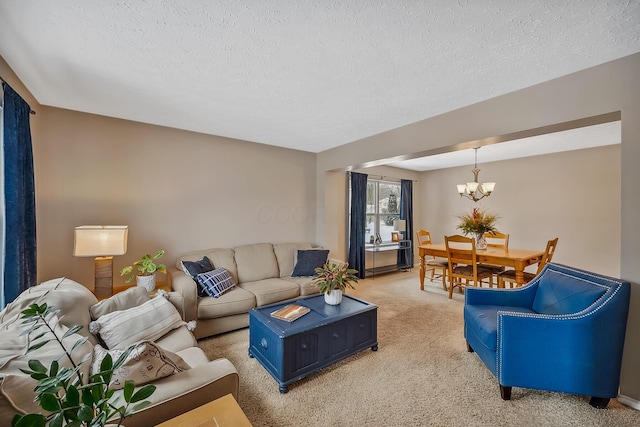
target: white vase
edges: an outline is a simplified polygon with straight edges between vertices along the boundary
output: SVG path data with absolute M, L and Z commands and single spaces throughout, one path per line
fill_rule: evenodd
M 136 276 L 137 286 L 139 286 L 143 287 L 149 292 L 153 291 L 155 288 L 155 275 L 151 275 L 149 276 Z
M 338 305 L 340 304 L 342 300 L 343 292 L 340 290 L 333 290 L 329 293 L 325 293 L 324 296 L 325 302 L 330 305 Z
M 483 232 L 479 232 L 475 234 L 476 245 L 476 249 L 479 250 L 486 250 L 487 248 L 487 243 Z

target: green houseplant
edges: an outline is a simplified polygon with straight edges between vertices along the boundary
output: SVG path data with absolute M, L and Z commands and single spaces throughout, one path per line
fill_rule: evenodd
M 151 403 L 144 400 L 153 394 L 156 388 L 152 385 L 146 385 L 135 391 L 134 381 L 126 380 L 121 397 L 114 397 L 115 391 L 110 385 L 113 372 L 123 364 L 133 348 L 124 352 L 114 363 L 110 355 L 106 356 L 101 363 L 99 372 L 86 378 L 80 367 L 86 363 L 91 363 L 91 352 L 80 361 L 73 360 L 72 351 L 87 341 L 87 337 L 79 338 L 69 350 L 62 341 L 82 329 L 81 325 L 74 325 L 60 337 L 51 325 L 59 314 L 59 310 L 46 304 L 33 304 L 22 312 L 23 324 L 29 325 L 22 334 L 34 333 L 35 337 L 31 339 L 30 346 L 27 350 L 28 354 L 50 343 L 57 343 L 63 351 L 62 357 L 67 359 L 71 367 L 60 366 L 58 360 L 53 360 L 48 369 L 37 359 L 28 360 L 29 368 L 21 371 L 38 381 L 34 390 L 39 406 L 49 414 L 38 414 L 14 415 L 11 427 L 37 427 L 48 426 L 52 427 L 71 426 L 98 427 L 106 425 L 109 420 L 118 419 L 117 423 L 119 427 L 123 420 L 134 412 L 147 406 Z
M 129 283 L 136 277 L 138 286 L 144 286 L 148 291 L 152 291 L 155 287 L 155 272 L 159 271 L 166 274 L 167 270 L 165 264 L 158 264 L 155 262 L 165 254 L 164 250 L 160 250 L 154 255 L 146 254 L 131 265 L 125 267 L 120 270 L 120 276 L 128 276 L 125 281 L 125 283 Z
M 461 214 L 456 217 L 462 221 L 456 226 L 466 235 L 474 235 L 476 239 L 477 249 L 486 249 L 486 243 L 484 237 L 484 233 L 492 233 L 498 231 L 495 225 L 497 221 L 500 217 L 492 213 L 475 208 L 474 208 L 471 214 Z
M 325 302 L 332 305 L 336 305 L 340 303 L 343 295 L 347 288 L 355 289 L 353 283 L 358 283 L 357 270 L 348 268 L 348 263 L 326 263 L 321 267 L 315 268 L 314 283 L 325 296 Z

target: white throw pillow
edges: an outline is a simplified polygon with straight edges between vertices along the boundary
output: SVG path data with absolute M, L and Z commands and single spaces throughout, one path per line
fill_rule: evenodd
M 176 372 L 181 372 L 192 368 L 179 356 L 164 349 L 152 342 L 145 341 L 134 346 L 123 364 L 113 372 L 110 384 L 113 389 L 122 389 L 127 379 L 133 380 L 136 386 L 145 384 L 170 375 Z M 127 349 L 108 350 L 99 345 L 94 346 L 93 355 L 93 360 L 90 373 L 94 375 L 100 372 L 100 366 L 107 353 L 111 355 L 114 364 Z
M 161 295 L 159 295 L 140 305 L 124 310 L 112 312 L 102 316 L 89 324 L 90 333 L 97 333 L 109 349 L 120 348 L 126 348 L 133 344 L 139 343 L 143 341 L 154 341 L 174 329 L 186 324 L 173 304 Z

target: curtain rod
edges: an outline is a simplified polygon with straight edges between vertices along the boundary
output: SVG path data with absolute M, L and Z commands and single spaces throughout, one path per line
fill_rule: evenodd
M 8 86 L 9 84 L 1 75 L 0 77 L 0 81 L 4 82 L 5 84 L 6 82 Z M 35 115 L 36 113 L 33 109 L 32 110 L 30 106 L 30 113 L 31 115 Z

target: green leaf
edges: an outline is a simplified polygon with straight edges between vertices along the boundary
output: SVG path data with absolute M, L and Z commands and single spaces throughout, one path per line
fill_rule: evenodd
M 41 373 L 46 373 L 47 371 L 46 367 L 38 360 L 34 359 L 28 361 L 28 365 L 34 372 Z
M 75 342 L 71 350 L 72 353 L 76 348 L 77 348 L 81 346 L 88 341 L 88 337 L 84 337 Z
M 64 418 L 62 413 L 60 412 L 54 415 L 49 422 L 49 427 L 62 427 L 63 425 Z
M 59 368 L 59 365 L 57 361 L 55 360 L 54 359 L 51 363 L 49 373 L 50 376 L 56 376 L 58 372 Z
M 67 330 L 63 336 L 62 335 L 62 340 L 76 333 L 82 329 L 83 327 L 80 325 L 74 325 L 74 326 Z
M 148 401 L 144 401 L 134 405 L 134 406 L 127 410 L 127 415 L 130 415 L 150 405 L 152 403 Z
M 26 414 L 28 415 L 21 416 L 17 415 L 13 417 L 12 424 L 13 427 L 46 427 L 46 417 L 40 414 Z
M 44 341 L 29 347 L 26 352 L 27 354 L 40 348 L 47 344 L 49 342 L 54 340 L 46 340 Z
M 140 401 L 149 397 L 153 394 L 156 389 L 156 386 L 149 384 L 147 384 L 136 392 L 129 400 L 124 399 L 129 403 L 135 403 Z M 126 384 L 132 380 L 127 380 L 125 386 L 126 388 Z
M 77 413 L 78 419 L 85 422 L 91 421 L 93 418 L 94 412 L 92 407 L 83 405 L 84 406 L 81 406 Z
M 92 394 L 90 390 L 86 388 L 84 388 L 81 393 L 82 395 L 82 402 L 84 405 L 91 406 L 93 405 L 94 401 Z
M 164 255 L 165 251 L 164 250 L 160 250 L 154 255 L 153 259 L 158 259 Z
M 126 402 L 131 402 L 131 399 L 133 395 L 134 389 L 135 391 L 135 386 L 134 382 L 130 380 L 126 380 L 125 383 L 123 392 L 124 398 Z
M 113 368 L 112 357 L 111 355 L 107 353 L 107 354 L 103 359 L 100 365 L 100 372 L 104 372 L 112 369 Z
M 50 412 L 53 412 L 61 409 L 58 401 L 55 395 L 51 393 L 44 393 L 40 398 L 40 406 L 44 409 Z
M 80 394 L 78 390 L 75 386 L 71 385 L 67 388 L 67 390 L 65 396 L 67 403 L 71 406 L 79 406 L 80 402 Z

